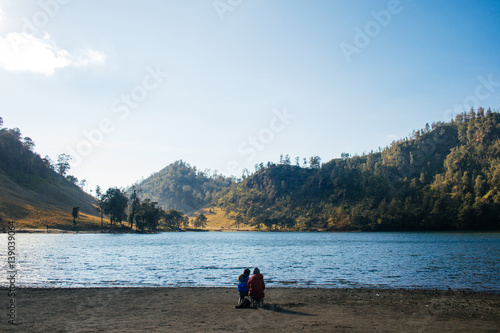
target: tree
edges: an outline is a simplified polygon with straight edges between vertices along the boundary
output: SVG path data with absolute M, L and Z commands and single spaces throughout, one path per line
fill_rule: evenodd
M 101 221 L 101 230 L 104 226 L 103 227 L 103 222 L 104 206 L 103 193 L 101 192 L 101 188 L 97 185 L 95 190 L 96 196 L 96 198 L 98 202 L 97 212 L 100 213 Z
M 287 216 L 289 217 L 285 217 L 282 219 L 281 226 L 283 227 L 287 230 L 289 230 L 294 227 L 295 224 L 295 220 L 291 217 Z
M 188 228 L 189 226 L 189 220 L 188 216 L 184 215 L 183 217 L 182 215 L 182 220 L 181 225 L 182 223 L 183 228 Z
M 483 196 L 486 191 L 487 187 L 486 185 L 487 185 L 482 175 L 478 175 L 475 181 L 474 190 L 474 191 L 476 198 L 479 198 Z
M 163 213 L 163 219 L 167 228 L 171 230 L 179 230 L 181 225 L 186 228 L 189 224 L 189 220 L 187 216 L 185 216 L 183 212 L 179 210 L 171 209 L 169 209 Z
M 55 169 L 54 164 L 50 157 L 47 154 L 42 160 L 44 165 L 52 170 L 54 170 Z
M 479 117 L 484 117 L 485 111 L 484 113 L 484 108 L 480 107 L 478 110 L 477 115 Z
M 79 215 L 79 211 L 80 207 L 73 207 L 72 212 L 74 227 L 76 230 L 76 219 L 77 219 Z
M 31 138 L 27 137 L 26 136 L 23 140 L 23 146 L 27 149 L 31 151 L 33 151 L 34 147 L 36 146 L 34 142 Z
M 136 217 L 136 224 L 138 229 L 142 231 L 147 228 L 151 231 L 155 231 L 159 223 L 160 218 L 164 215 L 164 211 L 160 208 L 156 207 L 157 202 L 153 202 L 149 199 L 145 199 L 141 204 Z
M 291 160 L 289 154 L 287 154 L 284 159 L 284 164 L 287 165 L 291 165 Z
M 109 188 L 103 197 L 104 208 L 104 212 L 110 216 L 110 223 L 112 228 L 114 223 L 121 223 L 126 217 L 126 211 L 128 200 L 127 196 L 120 189 L 116 188 Z
M 261 226 L 263 225 L 266 218 L 265 214 L 261 213 L 259 214 L 253 218 L 252 223 L 253 226 L 256 226 L 259 231 L 261 230 Z
M 3 126 L 3 124 L 4 122 L 2 117 L 0 117 L 0 128 L 4 127 Z
M 289 154 L 288 153 L 285 157 L 282 153 L 280 156 L 280 164 L 285 165 L 291 165 L 291 162 Z
M 201 228 L 203 229 L 205 227 L 207 220 L 206 216 L 202 213 L 195 218 L 194 224 L 195 228 Z
M 132 230 L 134 222 L 134 219 L 137 213 L 140 208 L 141 202 L 139 197 L 138 194 L 141 190 L 137 190 L 135 186 L 133 186 L 132 189 L 133 190 L 131 195 L 130 196 L 129 215 L 129 219 L 130 227 Z
M 310 158 L 310 163 L 309 161 L 310 167 L 310 168 L 315 169 L 320 169 L 321 167 L 321 158 L 318 156 L 313 156 L 311 157 Z
M 60 175 L 65 176 L 68 171 L 69 171 L 70 167 L 69 161 L 71 160 L 71 156 L 63 153 L 58 156 L 58 158 L 56 166 L 56 170 Z
M 241 223 L 243 223 L 244 220 L 242 215 L 240 214 L 242 213 L 238 213 L 235 218 L 235 224 L 237 228 L 238 231 L 239 229 L 239 227 Z
M 72 175 L 67 175 L 66 178 L 68 181 L 75 185 L 78 183 L 78 178 Z
M 346 152 L 342 152 L 341 155 L 341 159 L 345 160 L 350 158 L 350 154 Z

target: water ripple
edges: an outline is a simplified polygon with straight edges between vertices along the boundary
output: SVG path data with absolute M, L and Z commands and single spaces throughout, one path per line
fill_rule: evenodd
M 252 268 L 258 266 L 264 274 L 267 286 L 349 288 L 356 287 L 457 289 L 500 292 L 500 282 L 497 275 L 500 270 L 500 233 L 459 234 L 455 233 L 179 233 L 165 233 L 154 235 L 58 234 L 18 234 L 18 286 L 23 287 L 185 286 L 218 286 L 235 287 L 237 276 L 247 267 Z M 6 238 L 0 235 L 0 249 L 6 245 Z M 6 263 L 6 254 L 0 251 L 0 262 Z M 7 281 L 0 281 L 0 286 L 5 287 Z

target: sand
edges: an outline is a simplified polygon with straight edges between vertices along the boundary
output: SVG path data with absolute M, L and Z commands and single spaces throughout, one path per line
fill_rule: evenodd
M 94 288 L 90 289 L 17 289 L 15 297 L 16 326 L 9 324 L 7 306 L 10 299 L 6 289 L 1 291 L 2 309 L 0 332 L 213 332 L 217 331 L 238 332 L 411 332 L 500 332 L 500 294 L 478 293 L 459 291 L 395 290 L 367 289 L 288 289 L 284 288 L 268 289 L 263 309 L 236 309 L 237 295 L 235 288 Z

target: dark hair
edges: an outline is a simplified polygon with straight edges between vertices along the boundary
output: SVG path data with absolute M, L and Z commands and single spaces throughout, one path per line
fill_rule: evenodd
M 260 271 L 258 267 L 255 267 L 253 273 L 254 274 L 260 274 Z
M 246 277 L 244 274 L 240 274 L 238 278 L 239 281 L 244 281 Z
M 243 274 L 246 276 L 249 276 L 250 274 L 250 269 L 247 268 L 245 269 Z

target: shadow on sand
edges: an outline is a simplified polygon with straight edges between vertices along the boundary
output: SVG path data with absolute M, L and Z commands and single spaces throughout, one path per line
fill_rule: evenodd
M 293 315 L 308 316 L 316 316 L 316 315 L 303 312 L 290 310 L 288 309 L 284 309 L 281 305 L 277 304 L 264 304 L 263 308 L 261 309 L 276 312 Z M 299 306 L 303 306 L 306 305 L 301 303 L 295 304 L 296 303 L 291 303 L 289 304 L 284 304 L 284 306 L 289 306 L 294 307 Z

